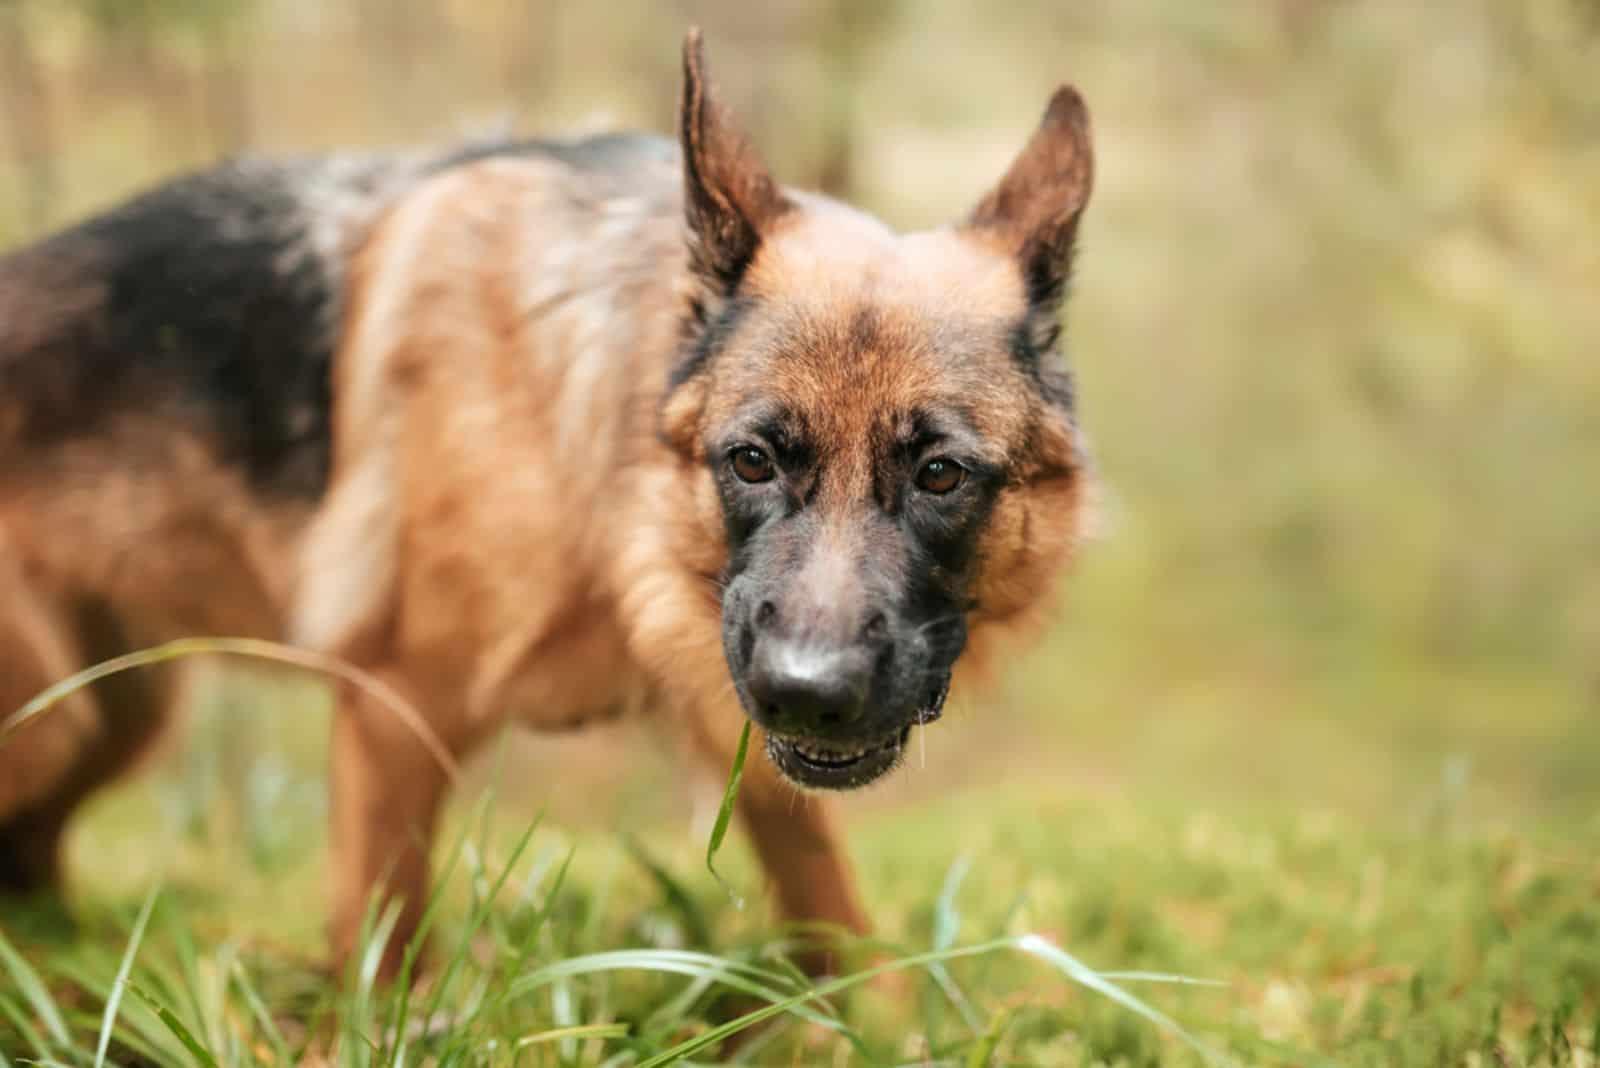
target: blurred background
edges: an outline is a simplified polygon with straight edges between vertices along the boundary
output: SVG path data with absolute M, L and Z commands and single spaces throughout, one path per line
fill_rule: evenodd
M 1064 586 L 1061 619 L 1041 647 L 1018 658 L 997 691 L 954 708 L 892 783 L 850 803 L 863 823 L 915 800 L 1046 791 L 1088 803 L 1132 796 L 1199 811 L 1286 808 L 1390 825 L 1558 826 L 1600 842 L 1600 32 L 1600 6 L 1586 0 L 1292 0 L 1197 5 L 1186 0 L 818 2 L 441 0 L 0 0 L 0 246 L 14 246 L 176 172 L 229 153 L 408 144 L 501 128 L 551 133 L 612 125 L 670 130 L 682 31 L 704 26 L 714 74 L 783 179 L 853 199 L 902 227 L 937 225 L 962 214 L 1002 172 L 1059 81 L 1075 81 L 1092 106 L 1099 164 L 1067 327 L 1086 422 L 1106 486 L 1101 535 Z M 202 836 L 218 819 L 257 860 L 319 847 L 323 699 L 313 686 L 232 684 L 206 691 L 200 721 L 153 782 L 108 794 L 75 849 L 138 868 L 154 847 L 114 831 L 147 815 Z M 514 789 L 570 826 L 642 826 L 692 809 L 656 739 L 627 728 L 575 738 L 516 740 Z

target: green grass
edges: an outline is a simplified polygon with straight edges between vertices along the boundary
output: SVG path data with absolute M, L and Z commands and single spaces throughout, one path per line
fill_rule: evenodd
M 58 904 L 6 912 L 0 970 L 0 1048 L 11 1063 L 95 1064 L 101 1045 L 114 1065 L 422 1064 L 631 1065 L 682 1063 L 1035 1065 L 1592 1064 L 1600 1018 L 1600 815 L 1504 824 L 1473 813 L 1471 780 L 1419 783 L 1413 805 L 1378 821 L 1332 810 L 1107 789 L 1031 776 L 859 815 L 852 841 L 880 936 L 856 947 L 859 969 L 876 953 L 910 963 L 904 989 L 856 988 L 814 992 L 785 961 L 787 932 L 771 923 L 748 851 L 735 834 L 718 860 L 744 907 L 705 868 L 705 836 L 687 830 L 672 804 L 560 825 L 501 787 L 508 751 L 477 769 L 478 788 L 462 792 L 439 850 L 440 886 L 428 916 L 432 951 L 416 960 L 420 983 L 403 998 L 370 982 L 387 919 L 371 916 L 369 946 L 340 983 L 321 964 L 323 798 L 311 717 L 269 716 L 307 701 L 304 688 L 222 685 L 202 705 L 192 739 L 157 772 L 93 807 L 73 843 L 77 879 L 70 924 Z M 788 1007 L 736 1049 L 715 1040 L 760 1006 L 787 1000 Z M 230 774 L 228 751 L 251 751 L 251 774 Z

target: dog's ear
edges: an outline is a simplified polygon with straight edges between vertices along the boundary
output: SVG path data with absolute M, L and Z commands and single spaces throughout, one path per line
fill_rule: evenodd
M 765 164 L 716 98 L 707 76 L 700 31 L 690 29 L 683 45 L 683 81 L 679 121 L 685 181 L 685 200 L 692 267 L 699 279 L 717 296 L 731 295 L 760 244 L 763 231 L 791 206 L 770 175 Z
M 1052 97 L 1039 127 L 998 185 L 976 207 L 966 225 L 1017 258 L 1025 280 L 1031 310 L 1053 314 L 1060 304 L 1068 278 L 1079 219 L 1089 197 L 1094 172 L 1088 113 L 1080 94 L 1070 86 L 1061 86 Z

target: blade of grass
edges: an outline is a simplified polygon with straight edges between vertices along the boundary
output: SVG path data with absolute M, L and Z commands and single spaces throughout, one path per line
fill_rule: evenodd
M 623 857 L 616 851 L 608 850 L 604 855 L 603 866 L 592 881 L 592 888 L 572 945 L 577 949 L 587 952 L 602 942 L 601 927 L 609 914 L 608 907 L 616 887 L 617 877 L 623 863 Z
M 960 929 L 960 914 L 956 906 L 956 896 L 971 866 L 971 854 L 961 854 L 950 866 L 935 907 L 933 931 L 933 950 L 945 950 L 954 945 Z M 969 1032 L 977 1036 L 983 1032 L 983 1025 L 976 1011 L 942 963 L 936 962 L 928 966 L 929 974 L 961 1016 Z
M 394 1064 L 398 1059 L 405 1042 L 405 1031 L 411 1003 L 412 976 L 418 957 L 435 922 L 447 888 L 462 856 L 467 839 L 465 830 L 457 836 L 444 868 L 434 879 L 418 925 L 405 948 L 395 988 L 403 992 L 396 1000 L 396 1012 L 389 1031 L 394 1037 L 396 1048 L 386 1059 L 386 1063 Z M 424 1016 L 424 1020 L 431 1019 L 442 993 L 436 988 L 434 999 Z
M 882 964 L 817 986 L 787 998 L 781 999 L 696 1035 L 640 1063 L 636 1068 L 655 1068 L 680 1062 L 686 1057 L 777 1015 L 794 1011 L 807 1003 L 850 988 L 870 980 L 878 975 L 925 965 L 933 961 L 946 961 L 1015 947 L 1012 938 L 979 945 L 925 953 Z
M 1017 948 L 1052 964 L 1079 984 L 1097 992 L 1179 1038 L 1200 1053 L 1211 1063 L 1229 1064 L 1226 1058 L 1201 1042 L 1175 1021 L 1088 967 L 1068 952 L 1039 935 L 1029 934 L 1017 939 Z
M 681 969 L 706 969 L 738 975 L 751 980 L 769 983 L 789 983 L 788 978 L 781 973 L 759 965 L 697 951 L 666 949 L 625 949 L 600 952 L 558 960 L 523 975 L 513 984 L 517 993 L 531 992 L 559 978 L 629 969 L 655 970 L 658 965 L 680 974 L 688 974 Z
M 972 859 L 970 854 L 962 854 L 953 862 L 948 870 L 935 907 L 933 930 L 933 949 L 940 950 L 951 948 L 959 934 L 960 918 L 955 901 L 960 888 L 971 866 Z
M 521 973 L 536 950 L 536 944 L 557 903 L 557 899 L 566 881 L 576 850 L 575 846 L 568 850 L 556 873 L 541 905 L 537 911 L 518 951 L 514 973 Z
M 489 930 L 493 937 L 500 957 L 511 959 L 517 957 L 519 941 L 513 934 L 514 923 L 519 921 L 524 913 L 537 911 L 532 903 L 534 894 L 553 864 L 555 851 L 548 846 L 539 851 L 529 864 L 527 872 L 522 878 L 512 901 L 503 909 L 498 909 L 491 913 Z M 542 819 L 542 814 L 534 818 Z
M 239 1020 L 229 1004 L 230 977 L 240 952 L 239 942 L 229 937 L 213 953 L 208 967 L 196 968 L 203 983 L 197 990 L 196 1000 L 204 999 L 204 1007 L 194 1019 L 194 1025 L 204 1033 L 207 1046 L 218 1056 L 230 1062 L 237 1061 L 237 1050 L 243 1038 Z
M 1003 1011 L 996 1014 L 990 1026 L 970 1050 L 965 1062 L 966 1068 L 989 1068 L 1001 1038 L 1014 1017 L 1013 1011 Z
M 48 1055 L 48 1049 L 45 1040 L 29 1022 L 21 1007 L 8 997 L 0 993 L 0 1015 L 8 1019 L 31 1049 L 36 1059 L 45 1059 Z
M 1097 973 L 1101 978 L 1116 982 L 1147 982 L 1177 985 L 1189 985 L 1226 988 L 1234 985 L 1227 981 L 1186 976 L 1167 973 L 1137 970 L 1130 971 L 1101 971 Z
M 537 943 L 557 903 L 558 896 L 564 885 L 576 852 L 575 846 L 568 850 L 552 881 L 521 940 L 521 944 L 515 948 L 513 963 L 508 972 L 512 975 L 522 975 L 537 949 Z M 496 1011 L 501 1009 L 519 995 L 515 980 L 493 998 L 493 1007 Z
M 260 996 L 250 981 L 241 961 L 235 957 L 231 971 L 232 980 L 241 993 L 248 1009 L 272 1049 L 274 1065 L 289 1065 L 292 1061 L 287 1043 Z
M 1233 1063 L 1203 1043 L 1162 1013 L 1110 983 L 1076 959 L 1038 935 L 1029 935 L 919 954 L 895 960 L 820 985 L 799 994 L 769 1004 L 692 1037 L 640 1063 L 636 1068 L 663 1068 L 776 1015 L 793 1011 L 807 1002 L 846 990 L 886 973 L 1003 951 L 1020 951 L 1049 962 L 1073 980 L 1108 997 L 1149 1020 L 1191 1046 L 1210 1063 L 1229 1065 Z
M 678 1027 L 689 1015 L 692 1007 L 716 985 L 718 980 L 716 973 L 708 971 L 694 979 L 678 994 L 660 1004 L 645 1020 L 640 1029 L 641 1034 L 652 1034 Z M 735 966 L 749 963 L 754 958 L 776 953 L 775 965 L 781 967 L 789 963 L 782 940 L 753 950 L 746 950 L 743 955 L 736 957 L 725 954 L 721 958 L 726 964 Z M 797 970 L 793 976 L 774 971 L 768 973 L 774 982 L 789 980 L 788 985 L 793 989 L 803 989 L 810 980 Z M 824 1003 L 823 1008 L 831 1011 L 832 1007 Z
M 558 1030 L 567 1031 L 580 1026 L 577 1022 L 577 1008 L 571 982 L 565 979 L 558 979 L 550 986 L 550 1015 Z M 568 1036 L 558 1040 L 558 1052 L 562 1063 L 568 1063 L 576 1058 L 576 1041 Z
M 182 994 L 187 1002 L 187 1007 L 192 1020 L 203 1021 L 207 1019 L 201 993 L 203 985 L 200 975 L 199 954 L 187 925 L 183 923 L 169 910 L 165 927 L 172 945 L 180 973 L 165 984 L 170 992 Z M 217 1035 L 207 1035 L 215 1043 Z M 147 963 L 145 970 L 148 974 L 152 970 Z
M 118 1045 L 126 1049 L 136 1062 L 144 1061 L 165 1066 L 189 1064 L 186 1053 L 152 1011 L 138 1000 L 127 1000 L 121 1005 L 114 1036 Z M 82 957 L 70 957 L 58 962 L 53 969 L 57 978 L 72 984 L 88 995 L 94 1005 L 103 1006 L 111 1000 L 120 954 L 102 953 L 97 946 L 86 946 Z M 68 1023 L 77 1033 L 96 1033 L 103 1022 L 103 1011 L 86 1008 L 68 1013 Z M 84 1068 L 91 1061 L 88 1052 L 84 1051 L 73 1061 L 78 1068 Z
M 94 1068 L 104 1068 L 107 1054 L 117 1015 L 128 980 L 129 973 L 153 911 L 160 890 L 159 885 L 151 888 L 137 917 L 110 992 L 104 1011 L 94 1064 Z
M 217 1061 L 171 1010 L 153 996 L 143 990 L 136 984 L 129 984 L 129 989 L 147 1005 L 197 1060 L 206 1068 L 219 1068 Z
M 361 950 L 352 956 L 349 997 L 341 1001 L 340 1033 L 343 1044 L 348 1048 L 347 1063 L 368 1063 L 381 1054 L 380 1046 L 367 1032 L 369 1025 L 381 1032 L 382 1022 L 373 1018 L 372 1012 L 377 974 L 389 942 L 402 911 L 402 902 L 394 898 L 385 898 L 381 884 L 369 898 L 356 944 Z M 368 1060 L 354 1060 L 358 1050 L 366 1050 Z
M 70 1035 L 60 1011 L 45 985 L 31 966 L 0 932 L 0 961 L 11 975 L 19 991 L 37 1017 L 42 1022 L 52 1042 L 63 1049 L 70 1045 Z
M 165 1005 L 181 1019 L 187 1015 L 191 1030 L 207 1018 L 201 1002 L 201 983 L 197 968 L 193 975 L 175 969 L 164 959 L 147 957 L 139 963 L 139 984 L 148 999 L 124 999 L 115 1033 L 120 1044 L 133 1048 L 135 1038 L 142 1039 L 154 1048 L 174 1051 L 167 1059 L 181 1055 L 181 1044 L 176 1044 L 171 1030 L 148 1003 L 149 999 Z M 92 988 L 102 1001 L 109 999 L 112 987 L 105 982 Z M 166 925 L 168 931 L 175 931 L 178 925 L 171 921 L 171 909 L 164 909 L 169 921 Z M 207 1039 L 215 1049 L 220 1039 L 208 1034 Z M 156 930 L 146 932 L 146 942 L 154 941 Z M 152 928 L 157 925 L 153 917 Z
M 747 755 L 752 722 L 746 718 L 739 740 L 723 797 L 708 842 L 706 854 L 706 868 L 728 895 L 737 909 L 744 909 L 744 901 L 714 868 L 715 856 L 723 844 L 731 819 Z
M 506 997 L 520 996 L 565 978 L 583 975 L 632 970 L 681 975 L 696 978 L 709 974 L 729 988 L 769 1002 L 789 999 L 770 983 L 786 983 L 785 977 L 767 969 L 707 954 L 678 950 L 616 950 L 569 958 L 551 963 L 512 982 Z M 794 1014 L 832 1030 L 844 1033 L 844 1024 L 796 1001 Z
M 527 1047 L 548 1042 L 556 1042 L 569 1039 L 588 1038 L 622 1038 L 628 1036 L 628 1024 L 615 1023 L 576 1025 L 571 1027 L 553 1029 L 519 1038 L 513 1048 L 519 1051 Z
M 487 918 L 493 903 L 497 899 L 508 879 L 530 842 L 539 825 L 539 820 L 535 819 L 520 835 L 499 875 L 469 915 L 467 925 L 456 941 L 456 946 L 444 970 L 436 981 L 423 1017 L 425 1021 L 432 1020 L 439 1009 L 446 992 L 453 982 L 471 947 L 472 940 Z M 404 1015 L 400 1019 L 403 1026 Z
M 139 650 L 93 665 L 53 685 L 36 695 L 0 724 L 0 745 L 24 723 L 47 711 L 65 697 L 111 675 L 187 657 L 202 655 L 224 655 L 265 660 L 307 669 L 352 683 L 377 700 L 413 732 L 455 785 L 461 775 L 458 764 L 445 745 L 427 725 L 420 712 L 383 681 L 339 657 L 260 639 L 224 637 L 178 639 L 155 647 Z
M 376 986 L 377 977 L 387 946 L 403 910 L 403 903 L 397 899 L 390 899 L 384 907 L 380 918 L 373 928 L 371 937 L 364 948 L 358 973 L 358 990 L 366 997 L 370 997 Z

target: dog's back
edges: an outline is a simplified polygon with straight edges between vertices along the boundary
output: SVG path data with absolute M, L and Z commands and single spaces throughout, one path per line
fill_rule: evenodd
M 585 140 L 471 144 L 433 153 L 239 160 L 180 178 L 30 247 L 0 257 L 0 649 L 0 721 L 45 687 L 94 662 L 187 633 L 284 637 L 295 598 L 298 544 L 328 491 L 334 452 L 333 373 L 358 253 L 389 208 L 439 174 L 501 156 L 548 158 L 580 186 L 674 155 L 670 141 L 610 134 Z M 173 702 L 157 677 L 141 673 L 98 685 L 3 741 L 6 751 L 0 770 L 0 890 L 46 884 L 52 877 L 59 820 L 79 797 L 144 748 Z
M 329 369 L 341 307 L 343 270 L 350 246 L 412 169 L 394 160 L 374 160 L 240 161 L 177 180 L 0 262 L 0 397 L 11 464 L 26 463 L 43 447 L 104 431 L 107 422 L 133 410 L 174 419 L 211 445 L 220 461 L 237 466 L 254 488 L 313 497 L 327 476 Z
M 672 143 L 647 136 L 607 135 L 570 141 L 485 142 L 437 153 L 237 160 L 172 181 L 88 221 L 0 259 L 0 471 L 36 462 L 38 449 L 104 431 L 106 423 L 130 412 L 159 414 L 202 438 L 222 463 L 235 466 L 255 491 L 314 500 L 326 484 L 330 459 L 330 372 L 343 315 L 350 258 L 385 208 L 430 176 L 495 156 L 551 157 L 578 171 L 617 172 L 642 162 L 672 158 Z

